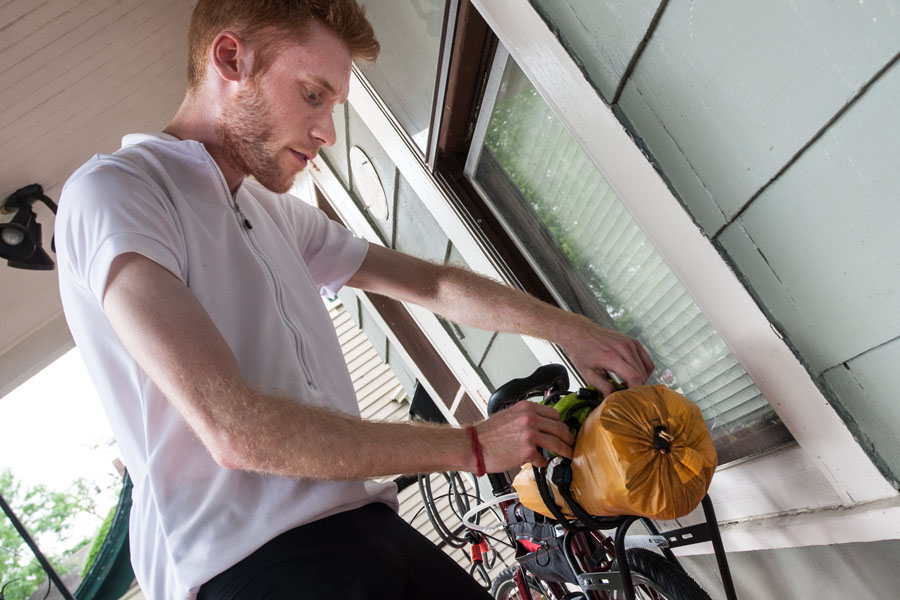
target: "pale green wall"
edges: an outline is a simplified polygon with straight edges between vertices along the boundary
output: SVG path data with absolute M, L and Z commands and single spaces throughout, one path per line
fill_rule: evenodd
M 900 174 L 897 164 L 900 148 L 900 0 L 824 2 L 820 0 L 725 2 L 681 0 L 650 2 L 575 0 L 531 0 L 577 59 L 597 90 L 634 134 L 696 222 L 733 265 L 773 322 L 779 327 L 874 461 L 895 483 L 900 477 L 900 405 L 896 400 L 896 373 L 900 364 Z M 584 37 L 585 23 L 594 23 L 599 31 L 615 26 L 617 33 L 594 43 Z M 648 43 L 635 61 L 631 60 L 645 35 Z M 634 62 L 630 73 L 619 67 Z

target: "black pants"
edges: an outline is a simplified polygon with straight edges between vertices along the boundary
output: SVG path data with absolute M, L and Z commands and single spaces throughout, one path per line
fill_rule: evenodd
M 446 554 L 404 521 L 384 504 L 371 504 L 359 509 L 338 514 L 287 532 L 273 539 L 247 558 L 212 579 L 201 588 L 198 600 L 339 600 L 388 600 L 491 599 L 490 595 Z

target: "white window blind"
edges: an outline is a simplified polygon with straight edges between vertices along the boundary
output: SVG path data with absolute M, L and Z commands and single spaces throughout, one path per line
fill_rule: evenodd
M 550 281 L 565 281 L 575 275 L 618 330 L 642 341 L 658 366 L 653 378 L 685 394 L 701 408 L 724 462 L 761 451 L 792 440 L 772 408 L 590 160 L 511 59 L 503 73 L 489 118 L 473 175 L 477 185 L 514 236 L 538 238 L 522 242 Z M 535 235 L 534 220 L 540 223 L 541 235 Z M 551 254 L 564 255 L 563 266 Z M 552 252 L 541 246 L 556 245 Z

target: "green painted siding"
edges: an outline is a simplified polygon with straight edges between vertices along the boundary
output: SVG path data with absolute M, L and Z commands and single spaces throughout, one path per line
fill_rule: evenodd
M 583 67 L 593 85 L 599 90 L 606 101 L 611 102 L 633 56 L 648 29 L 660 4 L 660 0 L 632 0 L 625 2 L 610 0 L 530 0 L 532 4 L 553 29 L 567 48 L 584 63 Z
M 809 0 L 788 3 L 777 0 L 750 2 L 696 2 L 688 0 L 671 0 L 629 80 L 633 92 L 619 104 L 641 136 L 669 135 L 675 148 L 649 148 L 693 212 L 697 203 L 713 202 L 729 219 L 789 161 L 900 49 L 900 15 L 895 2 L 825 2 Z M 696 197 L 683 193 L 678 183 L 685 175 L 675 170 L 690 168 L 710 193 Z M 637 102 L 645 103 L 648 116 L 631 113 Z

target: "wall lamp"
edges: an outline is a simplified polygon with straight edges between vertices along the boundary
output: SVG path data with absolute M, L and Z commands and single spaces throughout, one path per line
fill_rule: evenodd
M 37 221 L 32 205 L 36 201 L 42 202 L 55 214 L 58 206 L 45 195 L 42 186 L 36 183 L 21 188 L 6 198 L 0 206 L 0 213 L 16 213 L 10 222 L 0 224 L 0 258 L 7 260 L 10 267 L 34 270 L 53 270 L 54 262 L 42 247 L 41 226 Z M 51 240 L 51 248 L 55 253 L 55 242 Z

